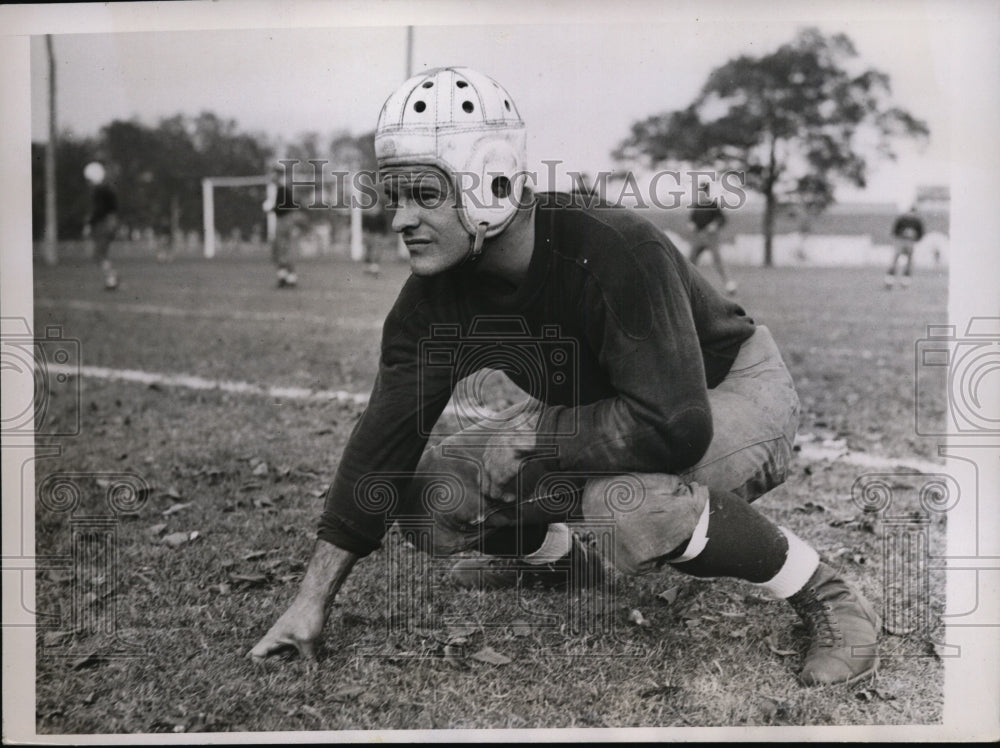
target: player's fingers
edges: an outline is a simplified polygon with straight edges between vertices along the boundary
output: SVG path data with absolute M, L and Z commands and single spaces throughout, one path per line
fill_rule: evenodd
M 316 657 L 315 648 L 315 643 L 309 639 L 295 642 L 295 645 L 301 657 L 308 661 L 315 661 Z
M 282 639 L 266 636 L 253 648 L 249 651 L 247 656 L 257 661 L 260 661 L 284 648 L 293 646 L 299 648 L 296 643 L 288 639 Z

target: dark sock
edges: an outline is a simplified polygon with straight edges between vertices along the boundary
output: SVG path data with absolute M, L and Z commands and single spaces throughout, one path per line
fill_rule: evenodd
M 546 537 L 548 525 L 527 525 L 519 527 L 505 527 L 489 534 L 483 539 L 483 552 L 488 555 L 503 556 L 524 556 L 540 548 Z M 520 533 L 520 543 L 517 542 Z
M 670 562 L 678 571 L 697 577 L 733 577 L 756 583 L 769 582 L 782 569 L 788 550 L 788 540 L 778 527 L 743 500 L 731 492 L 710 490 L 709 506 L 710 512 L 707 531 L 708 543 L 694 559 L 678 563 Z M 667 557 L 679 557 L 686 548 L 686 544 Z

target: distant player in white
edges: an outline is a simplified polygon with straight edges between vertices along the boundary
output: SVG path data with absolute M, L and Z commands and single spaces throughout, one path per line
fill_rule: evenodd
M 88 164 L 84 170 L 84 176 L 91 186 L 91 209 L 84 226 L 84 237 L 91 239 L 94 259 L 100 264 L 104 277 L 104 286 L 108 291 L 118 289 L 119 281 L 109 256 L 110 245 L 118 226 L 118 203 L 116 194 L 106 181 L 106 170 L 102 164 L 96 161 Z
M 262 207 L 265 212 L 273 212 L 275 216 L 275 234 L 271 243 L 272 261 L 276 267 L 277 281 L 277 288 L 293 288 L 297 286 L 297 277 L 293 261 L 294 246 L 298 233 L 296 218 L 297 205 L 292 202 L 293 196 L 290 190 L 286 190 L 283 178 L 284 170 L 277 166 L 272 171 L 272 178 L 276 186 L 273 199 L 266 200 Z

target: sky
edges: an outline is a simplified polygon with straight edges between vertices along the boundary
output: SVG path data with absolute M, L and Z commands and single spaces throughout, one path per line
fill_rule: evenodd
M 933 137 L 923 150 L 904 142 L 898 162 L 875 164 L 867 191 L 841 190 L 840 198 L 908 203 L 918 184 L 946 184 L 949 179 L 949 109 L 941 106 L 949 73 L 945 27 L 931 16 L 936 6 L 917 2 L 880 4 L 880 12 L 849 4 L 854 12 L 834 13 L 835 3 L 803 3 L 793 6 L 749 2 L 737 5 L 670 3 L 643 6 L 644 16 L 621 11 L 611 23 L 603 15 L 541 16 L 539 22 L 513 24 L 507 15 L 486 22 L 452 15 L 446 23 L 415 23 L 412 71 L 443 65 L 470 65 L 495 78 L 510 91 L 528 127 L 529 166 L 544 172 L 541 160 L 559 159 L 569 168 L 592 172 L 615 169 L 610 152 L 627 135 L 634 120 L 689 104 L 713 68 L 740 54 L 764 54 L 792 39 L 799 28 L 814 24 L 827 33 L 844 32 L 856 43 L 860 63 L 890 74 L 895 102 L 929 124 Z M 406 27 L 384 16 L 372 17 L 376 25 L 331 26 L 325 15 L 308 28 L 278 27 L 179 31 L 165 30 L 53 35 L 58 85 L 57 113 L 59 126 L 80 135 L 93 134 L 111 119 L 136 117 L 151 126 L 161 117 L 209 110 L 237 121 L 241 128 L 288 140 L 307 130 L 326 135 L 345 130 L 356 134 L 372 130 L 381 104 L 406 75 Z M 47 139 L 47 65 L 43 36 L 31 39 L 32 138 Z

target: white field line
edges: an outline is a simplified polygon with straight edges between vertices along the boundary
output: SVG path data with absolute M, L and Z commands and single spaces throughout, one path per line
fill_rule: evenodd
M 209 318 L 259 322 L 300 322 L 358 330 L 381 330 L 383 321 L 366 318 L 341 317 L 281 312 L 257 312 L 234 309 L 182 308 L 157 305 L 126 303 L 104 304 L 80 300 L 35 298 L 35 306 L 89 312 L 117 313 L 122 312 L 184 318 Z
M 92 366 L 74 367 L 52 363 L 48 365 L 48 371 L 55 374 L 76 375 L 97 379 L 132 382 L 148 386 L 154 384 L 161 386 L 201 390 L 215 390 L 242 395 L 272 397 L 282 399 L 345 402 L 362 405 L 367 404 L 370 395 L 361 393 L 351 393 L 341 390 L 330 391 L 296 387 L 263 386 L 245 382 L 226 380 L 213 380 L 195 376 L 166 374 L 136 370 L 126 370 Z M 862 452 L 852 452 L 841 446 L 831 447 L 800 441 L 797 456 L 808 462 L 840 462 L 866 468 L 883 470 L 908 469 L 923 473 L 935 473 L 943 469 L 944 463 L 932 462 L 918 459 L 886 457 Z M 454 413 L 454 405 L 450 402 L 445 413 Z
M 48 370 L 56 374 L 74 375 L 78 373 L 84 377 L 114 381 L 126 381 L 140 384 L 201 390 L 218 390 L 234 394 L 263 396 L 284 399 L 348 402 L 358 404 L 366 404 L 369 398 L 367 394 L 350 393 L 342 390 L 330 391 L 296 387 L 263 386 L 240 381 L 208 379 L 196 376 L 177 374 L 164 374 L 137 370 L 119 369 L 91 366 L 76 367 L 49 363 Z

